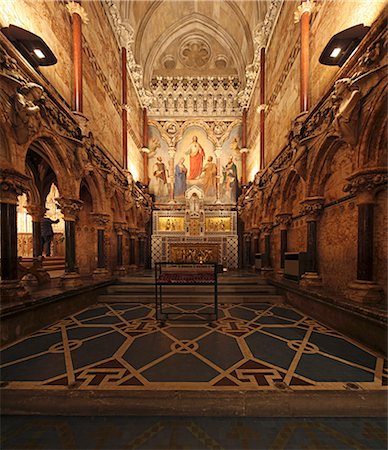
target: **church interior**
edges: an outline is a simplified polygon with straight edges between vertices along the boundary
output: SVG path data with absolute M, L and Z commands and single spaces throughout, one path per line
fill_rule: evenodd
M 0 157 L 1 449 L 117 449 L 121 448 L 260 449 L 387 449 L 387 132 L 387 1 L 379 0 L 0 0 Z

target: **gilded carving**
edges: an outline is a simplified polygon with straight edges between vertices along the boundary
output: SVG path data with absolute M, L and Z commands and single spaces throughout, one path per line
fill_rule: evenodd
M 212 262 L 218 262 L 219 246 L 218 244 L 170 244 L 170 260 L 174 262 L 201 262 L 205 263 Z
M 179 232 L 184 232 L 185 228 L 184 223 L 184 218 L 182 217 L 159 217 L 158 220 L 158 231 L 163 232 L 170 232 L 174 233 Z
M 207 217 L 205 220 L 205 231 L 208 232 L 219 232 L 223 233 L 227 232 L 231 232 L 232 229 L 231 224 L 231 217 Z

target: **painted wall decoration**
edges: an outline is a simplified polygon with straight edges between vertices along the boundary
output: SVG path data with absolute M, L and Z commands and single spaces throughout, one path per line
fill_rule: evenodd
M 172 124 L 165 128 L 159 129 L 155 126 L 149 126 L 149 176 L 150 180 L 149 189 L 150 193 L 154 195 L 156 203 L 164 203 L 171 202 L 184 203 L 186 190 L 195 185 L 202 190 L 204 199 L 206 204 L 235 204 L 239 193 L 239 180 L 241 176 L 241 161 L 240 148 L 241 125 L 236 125 L 231 130 L 226 127 L 220 130 L 215 126 L 211 128 L 198 125 L 194 122 L 185 128 L 181 127 L 179 132 L 177 127 Z

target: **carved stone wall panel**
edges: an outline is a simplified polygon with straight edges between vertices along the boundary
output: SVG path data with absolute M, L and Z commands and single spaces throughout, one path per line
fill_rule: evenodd
M 388 220 L 387 208 L 388 200 L 388 192 L 386 189 L 379 192 L 376 197 L 376 201 L 374 211 L 375 222 L 374 227 L 374 247 L 373 249 L 375 261 L 374 266 L 374 270 L 376 281 L 384 290 L 386 296 L 388 283 L 386 266 L 388 258 L 388 242 L 387 238 Z

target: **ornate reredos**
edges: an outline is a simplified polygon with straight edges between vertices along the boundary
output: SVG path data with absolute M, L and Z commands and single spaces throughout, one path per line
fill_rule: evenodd
M 151 116 L 163 117 L 190 116 L 235 117 L 240 116 L 243 108 L 248 106 L 259 68 L 260 48 L 266 45 L 284 0 L 274 0 L 263 2 L 224 0 L 215 0 L 199 2 L 192 0 L 160 0 L 156 1 L 144 0 L 123 1 L 103 0 L 105 9 L 120 46 L 127 48 L 128 60 L 128 67 L 142 106 L 147 107 Z

